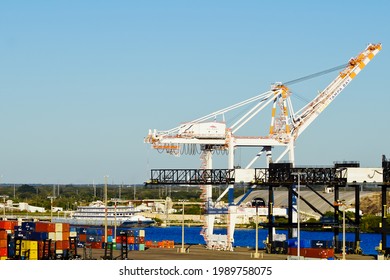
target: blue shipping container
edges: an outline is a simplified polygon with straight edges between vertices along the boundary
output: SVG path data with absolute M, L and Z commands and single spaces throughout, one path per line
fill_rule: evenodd
M 300 239 L 300 248 L 312 248 L 311 245 L 311 240 L 305 239 Z M 298 247 L 298 243 L 297 238 L 292 238 L 294 239 L 288 239 L 287 243 L 289 248 L 296 248 Z

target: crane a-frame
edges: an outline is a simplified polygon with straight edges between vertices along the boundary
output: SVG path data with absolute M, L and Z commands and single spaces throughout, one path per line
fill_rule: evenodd
M 179 155 L 184 152 L 193 152 L 197 150 L 201 151 L 201 169 L 212 169 L 212 153 L 217 150 L 228 151 L 228 169 L 234 169 L 234 150 L 239 147 L 259 147 L 260 151 L 256 155 L 241 172 L 251 174 L 251 167 L 260 156 L 265 153 L 267 160 L 267 165 L 271 162 L 278 162 L 288 154 L 289 162 L 295 164 L 294 149 L 295 141 L 300 135 L 341 92 L 373 58 L 381 49 L 381 44 L 369 44 L 366 49 L 353 58 L 351 58 L 334 80 L 311 101 L 295 113 L 290 98 L 292 94 L 288 87 L 288 83 L 276 83 L 272 85 L 270 90 L 266 92 L 210 114 L 166 131 L 150 130 L 144 141 L 151 144 L 154 149 L 163 150 L 174 155 Z M 214 246 L 216 239 L 220 240 L 222 238 L 213 234 L 213 229 L 215 213 L 227 213 L 229 223 L 226 237 L 221 244 L 225 244 L 222 249 L 232 250 L 235 221 L 233 217 L 237 207 L 233 202 L 233 185 L 229 186 L 216 201 L 212 201 L 212 185 L 201 186 L 203 191 L 202 196 L 205 202 L 206 210 L 206 219 L 203 234 L 208 247 Z M 262 136 L 240 136 L 236 133 L 260 112 L 271 105 L 271 121 L 268 135 Z M 223 121 L 216 121 L 219 117 L 223 117 L 227 113 L 250 104 L 254 104 L 242 117 L 232 124 L 228 124 Z M 229 192 L 229 205 L 225 211 L 215 211 L 218 203 L 225 194 Z M 272 156 L 273 147 L 282 147 L 282 151 L 275 160 Z

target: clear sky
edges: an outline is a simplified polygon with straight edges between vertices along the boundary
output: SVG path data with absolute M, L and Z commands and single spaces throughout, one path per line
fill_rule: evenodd
M 390 62 L 389 1 L 201 1 L 96 1 L 28 1 L 0 1 L 0 167 L 1 183 L 102 183 L 106 174 L 113 183 L 141 183 L 148 179 L 150 168 L 196 168 L 200 166 L 199 156 L 177 158 L 158 153 L 142 142 L 150 127 L 165 130 L 269 90 L 271 82 L 291 80 L 345 63 L 364 49 L 368 43 L 383 43 L 383 50 L 299 138 L 296 144 L 296 165 L 330 165 L 339 160 L 358 160 L 365 167 L 381 167 L 381 154 L 390 154 L 389 105 L 390 101 L 388 85 L 389 73 L 386 64 Z M 300 96 L 313 95 L 338 74 L 324 76 L 325 82 L 309 81 L 314 88 L 306 93 L 303 86 Z M 249 131 L 249 135 L 259 135 L 259 131 Z

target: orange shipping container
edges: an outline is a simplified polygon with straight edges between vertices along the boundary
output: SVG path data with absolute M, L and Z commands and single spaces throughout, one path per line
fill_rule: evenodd
M 70 235 L 69 231 L 67 232 L 63 232 L 62 235 L 62 240 L 69 240 L 69 235 Z
M 134 236 L 129 236 L 128 239 L 127 243 L 128 241 L 128 244 L 134 244 L 135 240 Z
M 6 248 L 7 246 L 7 240 L 0 240 L 0 248 Z
M 56 245 L 55 246 L 56 250 L 63 250 L 64 249 L 63 246 L 63 241 L 62 240 L 60 241 L 61 240 L 55 242 Z
M 7 232 L 4 230 L 0 230 L 0 240 L 7 240 Z
M 62 231 L 65 232 L 70 232 L 70 224 L 68 223 L 63 223 L 62 227 Z

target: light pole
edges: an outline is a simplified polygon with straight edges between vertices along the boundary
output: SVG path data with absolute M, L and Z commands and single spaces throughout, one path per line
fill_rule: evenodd
M 300 259 L 300 177 L 301 173 L 299 172 L 295 173 L 291 173 L 291 175 L 293 175 L 297 176 L 297 183 L 298 181 L 297 190 L 297 204 L 296 202 L 297 208 L 297 257 L 299 261 Z
M 186 253 L 186 251 L 184 247 L 184 205 L 186 201 L 187 200 L 180 200 L 182 203 L 182 245 L 180 249 L 180 253 Z
M 342 233 L 343 237 L 342 246 L 342 260 L 346 260 L 346 232 L 345 211 L 346 209 L 345 200 L 339 200 L 335 202 L 336 207 L 337 206 L 341 206 L 341 208 L 343 212 L 343 221 L 342 228 L 343 226 Z
M 255 243 L 255 252 L 253 256 L 253 258 L 259 258 L 260 256 L 259 252 L 258 251 L 258 208 L 260 204 L 263 200 L 259 198 L 254 198 L 252 201 L 252 207 L 255 206 L 256 208 L 255 224 L 256 228 Z
M 6 195 L 1 195 L 0 198 L 3 198 L 3 220 L 7 219 L 6 218 L 5 209 L 6 204 L 5 206 L 5 200 L 10 196 Z
M 107 183 L 108 175 L 104 176 L 105 185 L 104 186 L 104 196 L 105 214 L 104 226 L 105 230 L 105 242 L 107 245 L 108 233 L 108 227 L 107 222 L 108 224 L 107 217 L 108 213 L 106 212 L 108 211 L 107 206 Z
M 117 215 L 117 211 L 116 213 L 117 207 L 117 202 L 118 202 L 121 200 L 117 198 L 113 198 L 115 199 L 111 199 L 111 201 L 114 201 L 114 241 L 112 242 L 116 243 L 116 237 L 117 221 L 116 217 Z
M 53 222 L 53 200 L 57 197 L 53 196 L 49 196 L 46 198 L 50 199 L 51 207 L 50 214 L 51 212 L 51 222 Z
M 297 243 L 298 241 L 297 247 L 297 251 L 298 261 L 300 258 L 300 173 L 298 173 L 298 189 L 297 208 Z

